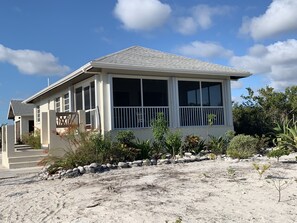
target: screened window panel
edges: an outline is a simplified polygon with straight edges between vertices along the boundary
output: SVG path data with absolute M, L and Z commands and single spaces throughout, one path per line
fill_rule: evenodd
M 178 81 L 179 100 L 179 105 L 182 106 L 199 106 L 201 105 L 200 100 L 200 86 L 199 82 L 185 81 Z
M 221 83 L 211 82 L 202 82 L 202 96 L 203 106 L 223 106 L 222 93 L 222 85 Z
M 142 80 L 143 86 L 143 105 L 146 106 L 168 106 L 168 85 L 166 80 L 152 80 L 144 79 Z
M 117 107 L 126 106 L 141 106 L 141 90 L 140 79 L 117 78 L 113 78 L 113 100 L 114 106 L 119 106 Z

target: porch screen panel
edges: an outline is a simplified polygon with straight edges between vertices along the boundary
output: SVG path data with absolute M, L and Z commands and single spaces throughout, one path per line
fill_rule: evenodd
M 179 81 L 178 83 L 179 97 L 179 105 L 182 106 L 199 106 L 201 105 L 200 100 L 200 83 L 198 82 L 183 81 Z
M 114 127 L 115 129 L 138 128 L 143 128 L 150 127 L 151 121 L 156 118 L 157 114 L 162 112 L 168 121 L 169 123 L 168 90 L 168 80 L 139 79 L 121 78 L 113 78 L 113 105 Z
M 223 106 L 222 93 L 222 88 L 221 83 L 209 82 L 202 82 L 202 94 L 203 106 Z
M 118 129 L 127 128 L 134 128 L 141 127 L 142 123 L 141 122 L 141 116 L 138 114 L 141 114 L 141 83 L 140 79 L 118 78 L 113 78 L 113 90 L 114 120 L 114 127 Z
M 214 121 L 214 125 L 224 125 L 224 112 L 222 92 L 222 84 L 219 82 L 210 82 L 188 81 L 178 81 L 179 101 L 179 108 L 180 126 L 195 126 L 208 125 L 208 115 L 212 114 L 215 115 Z
M 114 106 L 141 106 L 141 92 L 140 79 L 117 78 L 116 78 L 113 78 L 113 100 Z
M 202 113 L 201 109 L 200 82 L 196 81 L 179 81 L 178 83 L 179 99 L 179 103 L 180 109 L 179 107 L 180 125 L 183 126 L 193 126 L 202 125 L 201 113 Z
M 168 106 L 168 88 L 167 81 L 165 80 L 153 80 L 143 79 L 143 105 L 146 106 Z

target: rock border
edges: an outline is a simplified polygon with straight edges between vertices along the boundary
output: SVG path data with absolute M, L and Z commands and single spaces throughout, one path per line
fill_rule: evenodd
M 163 165 L 170 164 L 185 163 L 196 162 L 210 159 L 206 156 L 192 155 L 192 153 L 185 153 L 184 157 L 177 156 L 173 160 L 170 155 L 163 159 L 157 159 L 159 160 L 154 159 L 136 160 L 132 162 L 118 162 L 118 164 L 109 164 L 111 163 L 104 164 L 92 163 L 88 165 L 82 166 L 78 166 L 72 169 L 63 169 L 61 166 L 55 174 L 49 174 L 48 170 L 50 167 L 50 165 L 43 168 L 43 170 L 37 176 L 42 180 L 53 180 L 67 178 L 72 178 L 81 176 L 84 174 L 88 174 L 101 173 L 112 170 L 116 169 L 120 169 L 136 167 L 149 166 Z

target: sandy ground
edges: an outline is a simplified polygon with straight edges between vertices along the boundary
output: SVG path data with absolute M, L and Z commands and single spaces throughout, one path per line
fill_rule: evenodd
M 182 217 L 182 222 L 263 222 L 297 222 L 297 169 L 297 163 L 293 162 L 285 163 L 276 163 L 275 161 L 262 159 L 260 163 L 272 162 L 272 166 L 261 179 L 252 166 L 253 161 L 206 161 L 184 164 L 166 165 L 146 167 L 135 167 L 130 169 L 114 170 L 99 174 L 86 174 L 78 178 L 48 181 L 39 181 L 35 174 L 25 174 L 11 178 L 0 179 L 0 222 L 75 222 L 79 223 L 90 222 L 163 222 L 175 222 L 178 217 Z M 286 183 L 287 188 L 281 191 L 281 202 L 277 202 L 278 194 L 272 183 Z M 278 175 L 287 179 L 270 178 Z M 231 167 L 235 171 L 226 171 Z M 232 172 L 236 173 L 232 178 Z

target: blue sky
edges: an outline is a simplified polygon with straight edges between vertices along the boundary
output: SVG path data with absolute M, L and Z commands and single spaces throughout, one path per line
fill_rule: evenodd
M 229 0 L 130 0 L 53 0 L 49 1 L 31 0 L 14 0 L 8 1 L 0 0 L 0 123 L 7 123 L 7 112 L 10 99 L 25 99 L 47 86 L 47 78 L 52 83 L 60 78 L 90 61 L 99 57 L 134 45 L 138 45 L 163 51 L 182 55 L 210 62 L 245 69 L 255 74 L 232 85 L 232 96 L 234 100 L 239 100 L 241 94 L 245 93 L 245 87 L 251 87 L 257 89 L 268 85 L 280 90 L 297 83 L 297 0 L 251 0 L 247 1 Z

